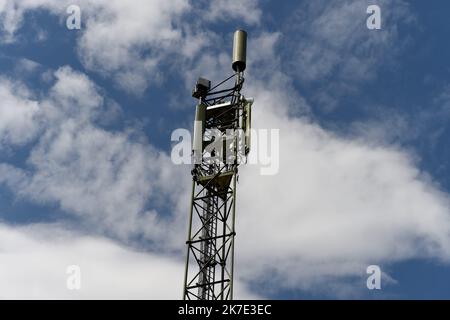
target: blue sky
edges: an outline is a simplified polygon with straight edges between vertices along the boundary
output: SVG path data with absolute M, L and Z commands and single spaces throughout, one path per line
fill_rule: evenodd
M 0 237 L 1 249 L 12 258 L 3 257 L 0 280 L 9 279 L 0 297 L 119 297 L 108 291 L 111 276 L 126 297 L 151 298 L 179 298 L 190 182 L 189 166 L 175 166 L 170 160 L 172 131 L 178 128 L 192 129 L 195 102 L 189 95 L 198 75 L 218 80 L 231 74 L 230 59 L 232 33 L 238 26 L 249 32 L 248 65 L 245 94 L 255 97 L 255 127 L 280 130 L 280 173 L 271 177 L 260 176 L 257 165 L 243 169 L 240 186 L 237 234 L 239 296 L 283 299 L 336 298 L 450 298 L 450 170 L 449 166 L 450 68 L 449 24 L 446 14 L 450 6 L 446 1 L 284 1 L 282 6 L 277 1 L 140 1 L 126 4 L 115 1 L 0 1 L 0 113 L 5 120 L 0 119 Z M 64 288 L 65 265 L 79 263 L 89 278 L 98 278 L 85 291 L 69 292 Z M 365 266 L 377 263 L 384 273 L 381 291 L 367 291 Z M 65 9 L 72 3 L 81 6 L 82 30 L 67 30 Z M 382 30 L 367 30 L 365 9 L 371 4 L 381 6 Z M 164 290 L 157 290 L 159 278 L 172 278 Z M 98 257 L 88 247 L 107 252 Z M 265 240 L 257 237 L 263 233 L 270 234 Z M 32 266 L 17 268 L 22 262 Z M 135 273 L 131 280 L 126 273 Z

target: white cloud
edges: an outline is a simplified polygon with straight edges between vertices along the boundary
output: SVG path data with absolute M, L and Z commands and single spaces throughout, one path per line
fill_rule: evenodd
M 201 6 L 204 6 L 206 2 L 210 5 L 204 11 L 203 17 L 210 21 L 217 22 L 222 22 L 230 19 L 234 19 L 244 21 L 248 24 L 259 24 L 262 16 L 262 12 L 259 6 L 259 0 L 216 0 L 214 1 L 205 1 L 201 2 Z
M 87 69 L 109 76 L 114 75 L 113 80 L 120 87 L 132 93 L 141 94 L 149 84 L 155 84 L 160 82 L 160 63 L 167 63 L 166 59 L 171 56 L 175 58 L 180 53 L 179 48 L 185 45 L 184 30 L 179 21 L 180 17 L 191 9 L 187 0 L 166 1 L 162 0 L 139 0 L 131 2 L 118 0 L 106 1 L 81 0 L 76 3 L 81 8 L 82 28 L 79 33 L 77 50 L 81 61 Z M 23 17 L 27 11 L 42 9 L 48 10 L 52 14 L 60 17 L 61 23 L 61 28 L 65 28 L 66 8 L 74 3 L 70 1 L 50 0 L 29 1 L 4 0 L 0 5 L 1 26 L 4 34 L 3 39 L 9 41 L 14 41 L 18 29 L 24 24 Z
M 414 16 L 410 10 L 408 4 L 401 0 L 391 1 L 380 0 L 372 1 L 345 0 L 337 2 L 321 1 L 303 2 L 287 20 L 286 31 L 290 36 L 286 41 L 285 62 L 287 72 L 306 86 L 316 105 L 326 110 L 331 110 L 336 107 L 339 99 L 347 94 L 351 94 L 362 83 L 375 79 L 378 73 L 378 68 L 392 64 L 403 50 L 408 42 L 408 37 L 399 34 L 399 26 L 404 25 L 411 26 Z M 382 15 L 382 30 L 367 30 L 366 21 L 367 17 L 366 10 L 368 6 L 375 3 L 380 6 Z
M 24 227 L 10 227 L 0 223 L 0 299 L 177 299 L 181 298 L 184 265 L 182 259 L 176 259 L 172 257 L 148 252 L 141 252 L 122 246 L 107 239 L 96 237 L 84 236 L 65 230 L 57 225 L 35 225 Z M 67 290 L 67 266 L 78 265 L 81 271 L 81 290 Z M 247 291 L 244 285 L 238 284 L 238 293 L 240 297 L 249 299 L 257 297 Z
M 138 141 L 133 138 L 132 132 L 122 131 L 111 132 L 102 128 L 96 121 L 106 112 L 104 100 L 96 86 L 84 75 L 74 71 L 68 67 L 62 67 L 54 73 L 56 81 L 46 96 L 31 105 L 33 113 L 43 122 L 42 131 L 36 138 L 37 142 L 31 149 L 26 168 L 14 168 L 7 164 L 0 165 L 3 174 L 0 180 L 6 183 L 19 195 L 33 200 L 39 203 L 57 203 L 63 209 L 82 218 L 85 226 L 94 225 L 97 230 L 125 240 L 144 234 L 147 239 L 161 239 L 166 237 L 165 230 L 170 220 L 177 219 L 177 199 L 184 196 L 188 187 L 188 175 L 181 175 L 182 168 L 173 167 L 168 155 L 152 147 L 147 141 Z M 31 103 L 23 96 L 14 97 L 10 86 L 1 86 L 0 90 L 12 103 L 5 104 L 7 108 L 25 108 Z M 37 132 L 24 127 L 28 122 L 28 118 L 17 120 L 19 125 L 13 126 L 14 132 Z M 172 211 L 169 216 L 163 217 L 155 211 L 158 204 L 167 206 Z M 169 246 L 177 239 L 166 239 L 161 246 Z M 185 178 L 185 183 L 180 184 L 180 176 Z M 21 114 L 10 112 L 16 117 Z M 9 121 L 10 126 L 15 124 Z
M 36 72 L 40 67 L 41 65 L 35 61 L 24 58 L 22 58 L 18 60 L 15 69 L 17 73 L 21 73 L 24 74 Z
M 446 262 L 450 261 L 450 197 L 438 188 L 426 173 L 419 170 L 413 156 L 395 147 L 357 138 L 344 138 L 329 132 L 304 118 L 289 117 L 290 101 L 284 98 L 289 94 L 281 87 L 266 87 L 265 82 L 254 81 L 247 89 L 255 98 L 253 122 L 257 128 L 280 128 L 280 170 L 277 176 L 260 176 L 258 167 L 248 166 L 242 168 L 238 191 L 237 246 L 240 271 L 247 280 L 284 287 L 317 291 L 333 296 L 339 287 L 335 285 L 347 277 L 365 277 L 365 267 L 372 264 L 387 266 L 413 258 L 433 258 Z
M 372 31 L 367 29 L 365 21 L 367 17 L 366 10 L 371 1 L 364 1 L 346 0 L 346 1 L 331 3 L 327 1 L 308 2 L 298 8 L 296 13 L 289 19 L 291 31 L 297 31 L 291 45 L 295 48 L 296 58 L 290 61 L 290 65 L 296 68 L 298 78 L 304 81 L 313 81 L 331 77 L 356 82 L 373 77 L 376 72 L 375 68 L 379 66 L 379 62 L 386 57 L 383 53 L 390 50 L 392 56 L 400 43 L 398 31 L 398 26 L 406 21 L 410 21 L 412 15 L 404 1 L 377 1 L 382 11 L 383 22 L 381 31 Z
M 211 45 L 212 33 L 204 31 L 206 28 L 204 24 L 213 20 L 243 20 L 249 24 L 255 24 L 260 20 L 261 12 L 255 0 L 237 1 L 209 1 L 207 9 L 195 7 L 187 0 L 166 1 L 162 0 L 137 0 L 133 1 L 111 0 L 77 0 L 82 12 L 82 26 L 76 50 L 81 61 L 86 69 L 99 73 L 106 77 L 110 77 L 117 86 L 131 93 L 141 95 L 149 85 L 159 85 L 164 78 L 163 68 L 173 67 L 178 70 L 195 62 L 194 55 Z M 68 17 L 65 10 L 73 2 L 68 0 L 3 0 L 0 4 L 0 25 L 5 41 L 14 41 L 16 33 L 24 23 L 23 18 L 25 13 L 30 10 L 45 9 L 63 21 Z M 203 11 L 202 19 L 191 19 L 191 23 L 186 23 L 185 18 L 193 12 Z M 65 28 L 65 23 L 61 23 L 61 28 Z
M 35 135 L 39 128 L 38 110 L 39 106 L 38 102 L 33 100 L 32 96 L 28 89 L 18 83 L 15 83 L 5 78 L 0 78 L 0 149 L 6 145 L 22 145 L 30 141 Z
M 16 39 L 16 32 L 24 24 L 24 15 L 27 11 L 42 8 L 48 9 L 55 13 L 64 12 L 67 5 L 63 1 L 51 0 L 23 0 L 19 1 L 15 0 L 0 0 L 0 36 L 3 41 L 8 42 L 14 42 Z M 40 29 L 38 32 L 42 32 Z
M 185 39 L 182 35 L 183 31 L 179 21 L 180 16 L 188 12 L 190 7 L 187 1 L 183 0 L 171 1 L 149 1 L 127 2 L 118 0 L 116 1 L 98 1 L 93 4 L 87 3 L 82 7 L 88 11 L 85 26 L 86 30 L 80 39 L 78 48 L 80 59 L 88 69 L 118 75 L 118 85 L 123 84 L 125 88 L 132 92 L 140 93 L 145 89 L 148 83 L 158 83 L 161 71 L 160 64 L 167 63 L 167 58 L 176 55 L 179 47 Z
M 177 299 L 181 288 L 183 270 L 181 262 L 172 258 L 159 256 L 154 254 L 134 251 L 116 244 L 107 239 L 75 235 L 51 226 L 35 226 L 19 228 L 12 228 L 0 224 L 0 298 L 5 299 L 160 299 Z M 66 268 L 71 265 L 79 265 L 81 269 L 81 291 L 68 290 L 66 284 L 67 279 Z
M 307 11 L 313 17 L 303 19 L 305 43 L 300 43 L 299 55 L 294 63 L 301 67 L 297 75 L 283 73 L 277 47 L 281 34 L 264 33 L 250 41 L 255 57 L 249 66 L 246 91 L 255 98 L 253 123 L 260 128 L 280 128 L 280 173 L 275 176 L 259 176 L 259 168 L 249 166 L 241 169 L 238 199 L 238 272 L 248 281 L 272 283 L 277 279 L 279 287 L 310 289 L 318 283 L 325 289 L 337 290 L 335 285 L 347 277 L 361 276 L 369 264 L 389 264 L 412 258 L 435 258 L 448 262 L 450 255 L 449 197 L 434 184 L 405 151 L 368 140 L 344 138 L 329 132 L 305 118 L 298 118 L 298 112 L 309 108 L 292 86 L 293 78 L 314 82 L 334 74 L 339 80 L 365 80 L 379 62 L 366 54 L 378 45 L 384 54 L 397 39 L 396 26 L 366 40 L 359 29 L 365 27 L 364 16 L 353 20 L 364 6 L 351 0 L 336 4 L 310 4 Z M 142 233 L 149 239 L 167 241 L 166 249 L 173 250 L 185 236 L 185 217 L 187 213 L 189 176 L 186 170 L 175 171 L 166 155 L 146 142 L 136 142 L 125 132 L 108 132 L 96 123 L 104 107 L 103 94 L 87 77 L 68 68 L 62 68 L 55 73 L 56 83 L 49 94 L 35 104 L 29 95 L 15 92 L 11 84 L 2 85 L 3 95 L 18 105 L 36 105 L 46 125 L 28 161 L 28 168 L 20 169 L 5 165 L 0 166 L 0 179 L 11 187 L 18 195 L 38 201 L 58 203 L 63 209 L 94 225 L 102 234 L 106 230 L 123 239 Z M 148 72 L 158 78 L 156 64 L 169 58 L 164 54 L 173 52 L 173 43 L 192 58 L 195 51 L 179 29 L 172 27 L 172 18 L 183 14 L 168 5 L 161 21 L 143 22 L 144 13 L 150 6 L 138 11 L 114 0 L 109 8 L 99 1 L 99 14 L 87 21 L 87 29 L 80 39 L 80 51 L 87 67 L 114 74 L 127 87 L 145 88 Z M 185 66 L 197 72 L 229 67 L 229 56 L 207 50 L 195 65 Z M 173 212 L 173 220 L 165 218 L 151 205 L 167 201 Z M 137 30 L 148 27 L 152 35 L 142 39 Z M 135 48 L 150 49 L 149 54 L 143 56 L 132 53 Z M 154 34 L 160 26 L 167 32 Z M 251 69 L 263 65 L 258 74 Z M 154 44 L 163 51 L 152 51 Z M 206 45 L 200 38 L 199 46 Z

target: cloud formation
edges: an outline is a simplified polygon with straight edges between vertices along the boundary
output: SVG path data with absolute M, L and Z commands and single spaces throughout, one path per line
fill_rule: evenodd
M 238 249 L 240 265 L 245 279 L 259 283 L 273 283 L 277 281 L 283 286 L 295 289 L 311 289 L 320 282 L 322 291 L 329 290 L 339 278 L 352 277 L 363 278 L 366 266 L 373 264 L 385 266 L 413 258 L 436 258 L 445 262 L 450 262 L 450 198 L 430 178 L 426 173 L 419 170 L 414 156 L 395 147 L 361 139 L 347 138 L 328 132 L 305 118 L 293 118 L 288 115 L 288 105 L 283 104 L 283 94 L 277 95 L 267 93 L 268 88 L 253 86 L 249 90 L 255 94 L 254 125 L 263 128 L 280 128 L 280 170 L 277 176 L 260 176 L 258 167 L 247 166 L 241 169 L 238 206 Z
M 177 287 L 180 296 L 183 271 L 183 267 L 179 260 L 150 253 L 134 251 L 103 238 L 74 234 L 56 225 L 39 225 L 16 228 L 8 227 L 0 223 L 0 284 L 0 299 L 177 299 Z M 70 290 L 66 287 L 69 276 L 67 267 L 75 264 L 81 268 L 81 290 Z
M 337 97 L 317 96 L 308 102 L 295 88 L 294 81 L 323 83 L 328 92 L 343 92 L 376 76 L 376 69 L 398 38 L 396 24 L 388 24 L 392 16 L 401 17 L 408 10 L 403 1 L 396 1 L 392 7 L 385 1 L 378 1 L 386 7 L 395 9 L 386 12 L 387 29 L 385 33 L 365 35 L 364 2 L 344 1 L 337 3 L 314 1 L 300 7 L 301 15 L 292 17 L 292 28 L 298 35 L 290 52 L 293 57 L 289 70 L 283 69 L 280 43 L 285 35 L 281 32 L 257 31 L 249 43 L 253 56 L 249 65 L 246 92 L 255 97 L 253 121 L 257 128 L 280 128 L 280 173 L 274 176 L 260 176 L 258 167 L 248 166 L 241 169 L 238 199 L 238 275 L 246 284 L 275 285 L 273 290 L 292 289 L 313 291 L 317 284 L 331 296 L 338 291 L 336 284 L 350 277 L 362 277 L 368 264 L 388 265 L 413 258 L 435 258 L 448 263 L 450 256 L 450 207 L 448 194 L 442 192 L 427 173 L 419 170 L 417 160 L 405 150 L 363 137 L 343 137 L 322 128 L 305 116 L 312 104 L 323 103 L 332 109 Z M 107 95 L 85 75 L 66 66 L 54 72 L 54 82 L 49 91 L 36 95 L 23 84 L 3 77 L 0 84 L 0 145 L 18 147 L 31 143 L 25 167 L 6 163 L 0 164 L 0 182 L 10 187 L 17 197 L 38 203 L 55 203 L 66 212 L 76 217 L 82 226 L 95 235 L 108 235 L 127 244 L 136 238 L 143 238 L 154 253 L 144 254 L 133 253 L 108 241 L 75 235 L 60 248 L 53 238 L 42 240 L 41 235 L 63 232 L 53 227 L 26 237 L 23 231 L 0 225 L 3 250 L 13 257 L 3 273 L 11 273 L 10 285 L 18 284 L 16 292 L 9 287 L 6 296 L 30 294 L 19 279 L 24 273 L 14 273 L 14 267 L 29 256 L 30 261 L 61 261 L 54 264 L 60 266 L 73 259 L 64 252 L 73 251 L 90 265 L 95 256 L 90 248 L 105 252 L 101 266 L 105 269 L 123 259 L 111 273 L 111 278 L 120 277 L 121 269 L 140 276 L 116 280 L 140 297 L 158 286 L 156 298 L 168 297 L 177 290 L 178 280 L 165 287 L 169 291 L 159 292 L 159 276 L 176 278 L 180 268 L 176 262 L 161 256 L 161 252 L 179 252 L 184 239 L 188 202 L 189 174 L 187 168 L 173 166 L 168 155 L 152 146 L 152 137 L 147 139 L 132 128 L 109 130 L 99 123 L 109 103 Z M 229 70 L 229 55 L 209 47 L 206 38 L 220 44 L 222 35 L 207 28 L 201 33 L 195 32 L 195 22 L 185 24 L 184 15 L 190 14 L 191 6 L 187 1 L 156 1 L 126 2 L 118 1 L 81 1 L 80 5 L 87 10 L 84 32 L 79 36 L 77 51 L 86 69 L 110 75 L 115 83 L 136 93 L 142 92 L 150 83 L 159 81 L 161 71 L 180 60 L 185 63 L 178 76 L 190 84 L 192 75 L 207 72 L 215 79 L 222 70 Z M 62 5 L 54 0 L 0 2 L 3 30 L 11 41 L 20 28 L 24 11 L 48 7 L 53 14 L 60 14 Z M 32 278 L 42 273 L 57 285 L 36 284 L 36 297 L 69 296 L 59 288 L 62 275 L 50 265 L 44 265 L 31 272 Z M 117 297 L 112 293 L 104 293 L 107 279 L 100 277 L 91 296 Z M 248 17 L 248 23 L 257 26 L 260 18 L 255 1 L 244 1 L 256 14 Z M 223 17 L 238 18 L 242 3 L 233 2 L 232 10 Z M 151 284 L 137 284 L 139 278 L 148 269 L 152 269 Z M 212 11 L 206 20 L 210 23 L 222 18 Z M 197 54 L 197 64 L 188 63 Z M 218 1 L 218 8 L 226 2 Z
M 382 0 L 374 1 L 359 1 L 349 0 L 333 2 L 319 0 L 310 2 L 302 2 L 295 11 L 287 20 L 285 29 L 290 35 L 285 44 L 289 49 L 284 52 L 284 61 L 287 66 L 286 71 L 307 89 L 316 107 L 320 107 L 324 110 L 330 111 L 336 108 L 340 99 L 354 92 L 363 83 L 376 79 L 379 69 L 393 64 L 399 56 L 405 49 L 408 42 L 408 37 L 399 33 L 399 28 L 405 25 L 409 27 L 414 19 L 414 15 L 410 10 L 408 4 L 401 0 L 389 1 Z M 380 5 L 382 17 L 382 29 L 377 31 L 369 30 L 366 26 L 366 10 L 368 6 L 375 4 Z
M 0 100 L 2 101 L 0 105 L 0 151 L 4 146 L 18 145 L 22 145 L 30 141 L 35 135 L 38 129 L 38 121 L 37 116 L 39 109 L 38 103 L 29 99 L 30 93 L 27 88 L 19 84 L 15 84 L 7 78 L 0 78 Z
M 20 113 L 12 112 L 22 126 L 14 126 L 12 131 L 7 127 L 3 130 L 11 131 L 6 137 L 25 137 L 30 139 L 33 132 L 36 143 L 31 147 L 26 168 L 17 168 L 10 164 L 0 164 L 2 175 L 0 181 L 7 183 L 16 194 L 39 203 L 55 203 L 65 210 L 80 217 L 86 226 L 93 225 L 107 233 L 125 240 L 143 234 L 150 239 L 158 239 L 164 235 L 163 221 L 174 219 L 174 214 L 164 218 L 157 215 L 156 208 L 158 204 L 164 203 L 176 211 L 175 199 L 172 194 L 183 197 L 184 187 L 176 182 L 184 179 L 179 168 L 173 167 L 168 156 L 163 152 L 155 149 L 148 142 L 136 140 L 133 136 L 133 131 L 107 131 L 97 121 L 108 111 L 104 97 L 99 94 L 99 90 L 86 76 L 67 67 L 61 67 L 54 74 L 56 80 L 46 96 L 39 101 L 23 95 L 14 95 L 13 87 L 7 82 L 0 90 L 7 99 L 0 109 L 18 108 L 25 110 Z M 31 115 L 40 121 L 28 121 Z M 189 185 L 186 177 L 184 185 Z M 9 126 L 15 124 L 10 120 Z
M 82 27 L 79 33 L 76 50 L 81 62 L 86 69 L 100 74 L 106 77 L 111 77 L 116 86 L 139 96 L 151 85 L 159 85 L 164 79 L 165 69 L 170 68 L 184 69 L 184 65 L 191 65 L 199 52 L 222 41 L 214 33 L 207 30 L 204 24 L 222 21 L 244 20 L 247 24 L 257 24 L 262 16 L 256 0 L 234 1 L 206 1 L 195 4 L 186 0 L 165 1 L 161 0 L 138 0 L 133 2 L 117 0 L 81 0 L 76 2 L 82 11 Z M 43 9 L 60 18 L 61 28 L 65 28 L 66 8 L 74 3 L 69 0 L 2 0 L 0 4 L 0 34 L 4 41 L 12 42 L 16 40 L 16 34 L 23 24 L 26 13 L 39 9 Z M 203 19 L 192 18 L 201 12 Z

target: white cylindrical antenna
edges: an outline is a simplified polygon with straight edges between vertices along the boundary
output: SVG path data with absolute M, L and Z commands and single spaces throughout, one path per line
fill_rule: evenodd
M 252 106 L 254 101 L 253 98 L 248 98 L 250 99 L 246 99 L 244 106 L 244 120 L 243 127 L 245 135 L 244 140 L 245 149 L 245 153 L 246 157 L 249 154 L 251 145 L 251 120 Z
M 242 72 L 245 70 L 246 66 L 246 60 L 247 38 L 247 33 L 243 30 L 238 30 L 234 32 L 233 51 L 232 67 L 234 71 L 238 72 Z
M 206 109 L 207 105 L 203 103 L 199 103 L 196 108 L 196 112 L 194 125 L 193 142 L 193 152 L 194 162 L 197 163 L 201 162 L 202 157 L 203 153 L 203 136 L 205 131 Z

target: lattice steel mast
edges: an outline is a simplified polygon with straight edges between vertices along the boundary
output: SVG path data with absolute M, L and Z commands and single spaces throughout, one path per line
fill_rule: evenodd
M 184 282 L 183 299 L 216 300 L 233 300 L 234 250 L 235 228 L 236 186 L 239 164 L 245 160 L 250 150 L 251 108 L 254 100 L 245 98 L 241 93 L 244 81 L 244 71 L 246 67 L 246 49 L 247 35 L 245 31 L 239 30 L 234 33 L 233 58 L 232 66 L 235 73 L 212 88 L 209 80 L 199 78 L 192 95 L 199 100 L 196 109 L 193 143 L 193 153 L 194 166 L 193 171 L 192 198 L 190 210 L 185 275 Z M 231 87 L 225 87 L 233 79 L 235 84 Z

